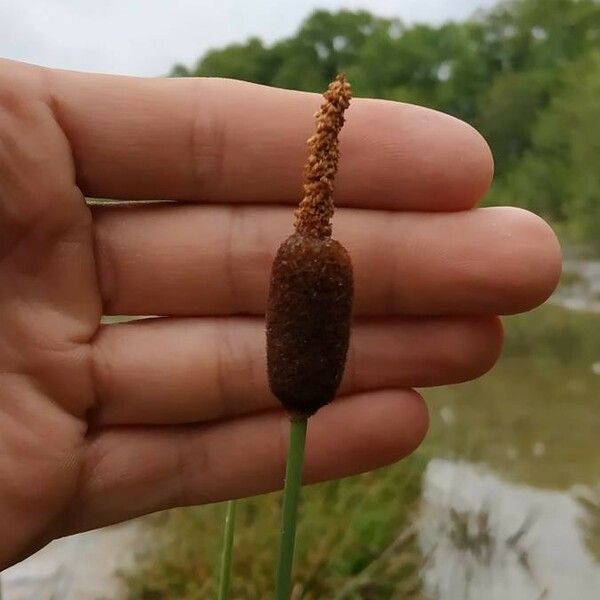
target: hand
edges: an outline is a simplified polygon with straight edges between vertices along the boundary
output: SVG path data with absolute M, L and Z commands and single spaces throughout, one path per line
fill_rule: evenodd
M 292 231 L 292 207 L 299 199 L 306 140 L 311 133 L 319 96 L 224 80 L 142 79 L 59 72 L 6 61 L 0 63 L 0 516 L 0 567 L 8 566 L 55 537 L 179 505 L 196 504 L 261 493 L 281 487 L 288 425 L 266 383 L 263 314 L 271 260 L 279 242 Z M 342 134 L 334 234 L 350 251 L 356 273 L 356 319 L 341 397 L 310 421 L 305 481 L 316 481 L 361 472 L 401 459 L 417 447 L 427 430 L 427 409 L 413 388 L 463 381 L 485 373 L 499 356 L 502 334 L 497 315 L 527 310 L 541 303 L 555 287 L 560 267 L 559 247 L 551 230 L 536 216 L 515 208 L 472 209 L 491 183 L 492 159 L 484 140 L 466 124 L 434 111 L 398 103 L 355 99 Z M 87 206 L 83 196 L 129 200 L 169 200 L 178 202 Z M 101 314 L 165 316 L 124 324 L 100 325 Z

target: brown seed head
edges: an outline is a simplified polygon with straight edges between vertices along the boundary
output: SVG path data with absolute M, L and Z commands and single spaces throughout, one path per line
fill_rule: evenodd
M 304 169 L 305 179 L 304 188 L 304 196 L 297 209 L 295 226 L 297 233 L 321 238 L 331 236 L 331 218 L 333 214 L 333 196 L 334 180 L 337 170 L 339 157 L 338 136 L 344 122 L 344 112 L 348 108 L 351 97 L 351 88 L 344 75 L 339 74 L 323 95 L 325 99 L 316 115 L 316 131 L 307 141 L 309 156 Z
M 292 416 L 301 418 L 309 416 L 334 398 L 343 375 L 349 339 L 353 290 L 352 268 L 349 255 L 340 243 L 330 238 L 322 239 L 294 234 L 281 245 L 274 260 L 267 313 L 267 360 L 270 389 Z
M 334 398 L 343 375 L 349 339 L 353 292 L 352 268 L 349 255 L 341 244 L 331 238 L 331 229 L 333 181 L 339 160 L 338 134 L 344 121 L 343 113 L 350 101 L 350 87 L 343 75 L 339 75 L 324 94 L 325 100 L 317 114 L 317 131 L 308 141 L 310 155 L 305 168 L 304 197 L 296 213 L 296 232 L 281 244 L 273 263 L 266 318 L 267 324 L 267 359 L 269 384 L 272 391 L 293 418 L 307 418 Z

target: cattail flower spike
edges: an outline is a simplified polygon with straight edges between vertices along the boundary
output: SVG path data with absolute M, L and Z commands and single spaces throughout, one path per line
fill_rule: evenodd
M 283 600 L 289 599 L 298 502 L 300 492 L 307 419 L 334 398 L 342 378 L 349 341 L 353 291 L 352 267 L 348 253 L 340 243 L 332 239 L 333 193 L 340 153 L 338 135 L 344 123 L 344 111 L 348 108 L 351 96 L 350 87 L 344 75 L 338 75 L 324 94 L 324 101 L 316 115 L 316 131 L 307 142 L 309 154 L 304 171 L 303 197 L 295 214 L 295 232 L 279 248 L 273 263 L 266 318 L 267 324 L 267 363 L 270 388 L 290 415 L 291 424 L 284 494 L 280 554 L 277 576 L 276 599 Z

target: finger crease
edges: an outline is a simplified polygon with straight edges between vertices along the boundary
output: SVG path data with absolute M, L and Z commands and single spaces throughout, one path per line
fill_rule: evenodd
M 103 387 L 102 383 L 103 378 L 100 374 L 103 370 L 101 366 L 102 359 L 101 356 L 103 353 L 101 343 L 98 341 L 104 332 L 102 325 L 97 331 L 90 342 L 90 376 L 92 392 L 94 401 L 93 402 L 92 421 L 96 418 L 101 409 L 107 404 L 107 394 Z
M 236 275 L 235 242 L 237 236 L 241 214 L 239 210 L 235 207 L 231 206 L 228 210 L 228 220 L 226 228 L 227 236 L 224 253 L 224 271 L 227 278 L 227 288 L 229 291 L 229 300 L 230 312 L 235 313 L 239 312 L 240 303 L 238 291 L 238 283 Z
M 98 285 L 102 299 L 105 314 L 111 314 L 113 309 L 117 304 L 117 299 L 116 297 L 118 286 L 117 287 L 116 264 L 110 250 L 111 244 L 101 241 L 102 233 L 101 218 L 96 218 L 93 223 L 92 230 L 92 239 L 93 253 L 96 263 Z
M 208 183 L 212 189 L 219 186 L 223 176 L 226 141 L 226 135 L 225 124 L 220 122 L 211 100 L 205 89 L 205 86 L 197 86 L 195 81 L 192 86 L 195 91 L 189 144 L 190 167 L 192 198 L 206 199 Z
M 233 397 L 227 365 L 231 360 L 234 355 L 234 349 L 229 334 L 227 326 L 222 322 L 218 322 L 215 326 L 215 344 L 217 349 L 216 356 L 217 381 L 219 402 L 221 409 L 220 414 L 225 417 L 235 414 L 235 408 L 232 399 Z
M 173 504 L 177 506 L 191 505 L 199 502 L 199 495 L 198 474 L 201 473 L 204 481 L 212 481 L 212 463 L 207 445 L 204 441 L 198 426 L 183 426 L 177 446 L 177 465 L 176 470 L 178 483 L 176 492 L 178 496 Z

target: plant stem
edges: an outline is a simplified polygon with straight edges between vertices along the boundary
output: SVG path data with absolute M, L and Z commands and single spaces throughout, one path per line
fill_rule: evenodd
M 220 573 L 219 577 L 218 600 L 227 600 L 229 594 L 231 579 L 231 571 L 232 555 L 235 525 L 235 518 L 237 503 L 234 499 L 227 502 L 227 509 L 225 521 L 224 536 L 221 558 Z
M 288 600 L 290 595 L 291 581 L 298 507 L 302 482 L 302 472 L 307 425 L 307 418 L 291 421 L 289 445 L 285 480 L 281 530 L 279 559 L 277 571 L 276 600 Z

